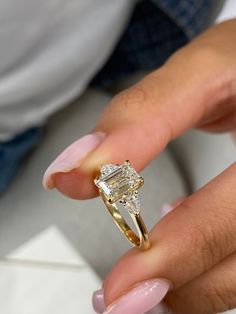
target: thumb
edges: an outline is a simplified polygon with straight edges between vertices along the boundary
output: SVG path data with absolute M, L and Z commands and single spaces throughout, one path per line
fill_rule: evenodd
M 44 186 L 48 189 L 56 187 L 60 191 L 71 198 L 80 199 L 94 197 L 97 193 L 93 183 L 94 173 L 102 163 L 121 163 L 128 158 L 138 172 L 146 165 L 167 145 L 169 141 L 182 133 L 187 129 L 198 124 L 204 116 L 205 109 L 209 110 L 216 102 L 216 89 L 213 68 L 204 65 L 205 56 L 198 57 L 198 63 L 192 56 L 191 46 L 178 52 L 160 69 L 150 74 L 137 84 L 116 96 L 107 107 L 95 127 L 90 134 L 72 144 L 58 157 L 46 171 L 43 182 Z M 190 65 L 185 62 L 188 57 Z M 199 63 L 203 68 L 199 70 Z

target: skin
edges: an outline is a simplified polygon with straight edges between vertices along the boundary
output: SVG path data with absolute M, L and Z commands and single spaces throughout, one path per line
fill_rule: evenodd
M 136 85 L 116 96 L 102 114 L 96 126 L 92 131 L 104 131 L 107 135 L 103 143 L 84 160 L 79 168 L 67 173 L 58 173 L 53 175 L 53 183 L 60 192 L 75 199 L 84 199 L 96 196 L 97 192 L 93 184 L 93 178 L 100 164 L 109 162 L 114 163 L 121 163 L 128 158 L 137 170 L 141 170 L 164 149 L 169 142 L 191 128 L 199 128 L 206 131 L 217 132 L 233 131 L 236 127 L 236 19 L 212 27 L 186 46 L 178 51 L 159 69 L 151 73 Z M 150 235 L 153 247 L 145 253 L 133 248 L 121 258 L 104 281 L 105 301 L 107 305 L 113 302 L 123 293 L 139 282 L 152 278 L 168 278 L 173 284 L 173 288 L 164 300 L 175 313 L 208 314 L 216 313 L 236 307 L 236 165 L 235 163 L 211 182 L 187 198 L 152 228 Z

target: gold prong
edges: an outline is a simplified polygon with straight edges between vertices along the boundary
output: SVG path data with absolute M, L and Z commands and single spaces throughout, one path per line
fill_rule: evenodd
M 125 204 L 126 204 L 126 200 L 125 199 L 121 199 L 120 202 L 120 203 Z
M 139 179 L 140 186 L 142 186 L 144 184 L 144 180 L 141 176 Z
M 112 199 L 110 198 L 108 198 L 108 201 L 111 205 L 112 203 Z
M 140 214 L 140 207 L 138 197 L 139 188 L 144 184 L 144 180 L 133 168 L 129 160 L 125 160 L 122 165 L 117 164 L 118 168 L 110 177 L 103 174 L 112 171 L 113 167 L 104 168 L 104 172 L 98 175 L 94 172 L 94 181 L 98 188 L 99 194 L 105 204 L 106 208 L 112 216 L 121 231 L 130 242 L 134 246 L 143 250 L 149 249 L 150 245 L 150 242 L 147 229 Z M 122 203 L 127 211 L 130 215 L 137 230 L 133 230 L 128 224 L 119 209 L 121 205 L 116 202 Z M 113 164 L 109 166 L 114 166 Z

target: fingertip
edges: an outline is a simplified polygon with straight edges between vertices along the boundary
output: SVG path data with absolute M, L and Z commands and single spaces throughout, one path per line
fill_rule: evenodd
M 57 173 L 52 176 L 52 180 L 54 185 L 56 189 L 64 195 L 70 198 L 78 200 L 83 200 L 95 197 L 98 195 L 98 191 L 93 183 L 93 178 L 88 178 L 88 175 L 82 172 L 72 172 L 68 173 Z
M 55 187 L 54 184 L 53 180 L 52 179 L 51 174 L 49 174 L 49 170 L 48 169 L 50 168 L 48 168 L 45 173 L 43 177 L 42 182 L 43 188 L 47 191 L 53 189 Z
M 92 296 L 92 301 L 93 309 L 94 309 L 96 313 L 101 314 L 104 312 L 106 307 L 104 303 L 104 294 L 102 289 L 101 289 L 94 291 L 94 292 Z
M 106 306 L 112 303 L 122 295 L 128 289 L 133 285 L 138 282 L 146 279 L 148 276 L 145 271 L 142 273 L 140 273 L 140 269 L 147 270 L 146 265 L 149 261 L 148 251 L 141 251 L 136 248 L 132 248 L 119 259 L 115 266 L 105 279 L 103 283 L 104 299 Z
M 46 171 L 43 177 L 43 185 L 46 190 L 49 190 L 54 188 L 57 181 L 57 177 L 63 173 L 67 175 L 68 173 L 68 178 L 70 178 L 70 174 L 76 172 L 79 168 L 84 159 L 104 141 L 106 134 L 102 132 L 93 132 L 82 137 L 70 145 L 60 154 L 57 157 L 49 166 Z M 73 194 L 73 189 L 71 190 L 72 194 Z M 60 185 L 60 181 L 58 184 Z

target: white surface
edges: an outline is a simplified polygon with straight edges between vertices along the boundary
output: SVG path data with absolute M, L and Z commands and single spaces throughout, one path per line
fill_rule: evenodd
M 6 257 L 22 260 L 54 263 L 63 263 L 69 265 L 86 265 L 85 261 L 72 247 L 62 234 L 56 227 L 52 226 L 41 234 L 33 238 L 16 250 Z
M 234 0 L 226 0 L 223 8 L 221 12 L 217 18 L 216 21 L 217 23 L 222 22 L 229 19 L 234 18 L 236 18 L 236 1 Z
M 91 293 L 101 285 L 100 280 L 98 278 L 81 257 L 75 252 L 71 246 L 59 231 L 55 228 L 50 228 L 22 247 L 8 256 L 5 260 L 0 260 L 0 294 L 1 314 L 76 314 L 81 313 L 86 314 L 90 314 L 94 313 L 91 303 Z

